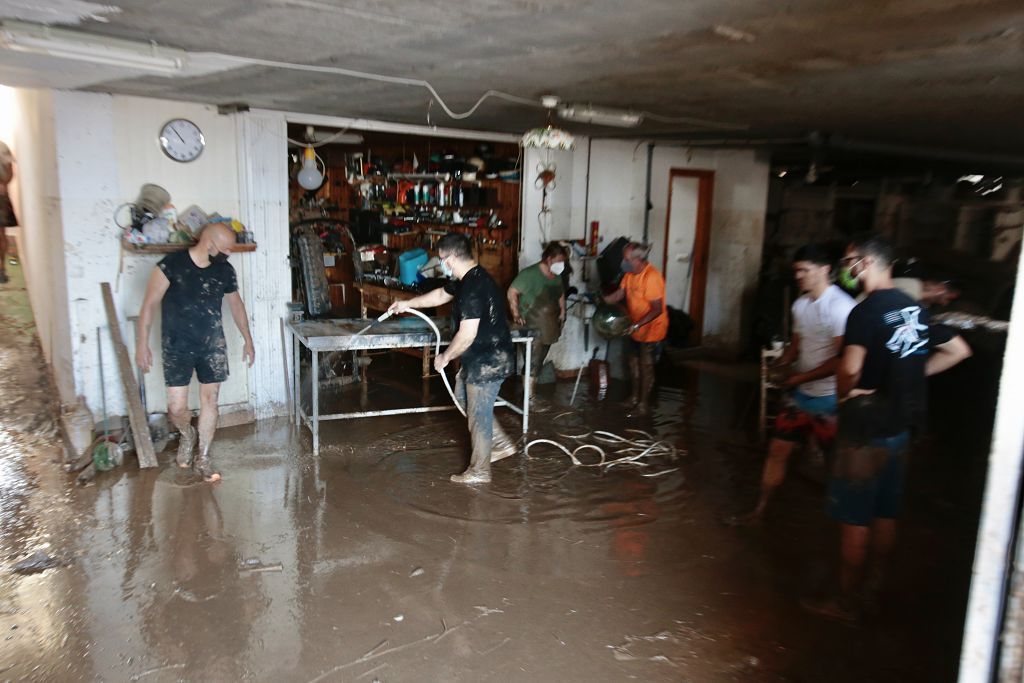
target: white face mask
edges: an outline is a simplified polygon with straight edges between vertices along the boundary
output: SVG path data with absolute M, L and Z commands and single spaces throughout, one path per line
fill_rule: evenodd
M 453 272 L 452 268 L 447 264 L 447 257 L 440 262 L 441 269 L 443 274 L 446 278 L 450 278 L 453 276 Z
M 560 261 L 550 265 L 550 270 L 554 275 L 559 276 L 563 273 L 565 267 L 565 263 Z

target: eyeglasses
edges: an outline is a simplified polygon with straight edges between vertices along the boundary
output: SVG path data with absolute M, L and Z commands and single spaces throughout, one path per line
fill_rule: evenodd
M 840 259 L 840 264 L 844 266 L 850 266 L 855 265 L 861 261 L 865 257 L 857 255 L 850 255 L 852 256 L 847 256 Z

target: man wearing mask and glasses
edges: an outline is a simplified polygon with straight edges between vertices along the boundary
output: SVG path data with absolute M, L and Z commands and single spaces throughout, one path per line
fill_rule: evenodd
M 564 271 L 568 252 L 559 242 L 551 242 L 543 249 L 541 261 L 520 271 L 509 287 L 507 297 L 513 320 L 519 325 L 525 325 L 537 331 L 532 353 L 530 394 L 532 398 L 537 380 L 550 347 L 559 339 L 562 326 L 565 320 L 566 300 L 562 275 Z
M 217 425 L 219 388 L 228 377 L 228 358 L 222 322 L 222 304 L 226 300 L 235 323 L 244 340 L 243 358 L 251 368 L 254 361 L 254 348 L 244 304 L 239 294 L 235 271 L 227 261 L 236 242 L 235 232 L 221 222 L 205 225 L 200 233 L 198 243 L 187 250 L 170 254 L 159 261 L 150 278 L 138 319 L 136 335 L 136 363 L 144 373 L 150 370 L 153 358 L 149 345 L 149 332 L 156 306 L 161 304 L 161 328 L 164 377 L 168 393 L 168 417 L 179 430 L 178 467 L 185 468 L 193 467 L 193 451 L 198 437 L 199 451 L 194 466 L 205 481 L 218 481 L 222 476 L 213 466 L 209 451 Z M 191 425 L 192 415 L 188 407 L 188 389 L 194 372 L 200 384 L 200 411 L 197 430 Z
M 873 234 L 852 240 L 841 263 L 846 278 L 858 281 L 867 297 L 852 310 L 847 321 L 836 379 L 839 400 L 837 450 L 828 486 L 827 512 L 841 524 L 840 594 L 825 601 L 804 601 L 804 606 L 815 613 L 844 620 L 856 620 L 861 607 L 873 607 L 881 586 L 883 570 L 895 539 L 896 520 L 900 515 L 910 436 L 921 427 L 926 413 L 926 377 L 948 370 L 972 354 L 968 345 L 948 328 L 930 324 L 928 313 L 918 302 L 893 286 L 893 249 L 887 241 Z
M 456 358 L 461 359 L 461 368 L 456 378 L 454 393 L 466 412 L 472 447 L 469 465 L 463 473 L 450 475 L 451 482 L 466 484 L 485 484 L 491 481 L 491 462 L 514 454 L 517 448 L 494 419 L 494 405 L 502 382 L 513 372 L 514 348 L 499 287 L 492 277 L 473 257 L 471 240 L 465 234 L 449 233 L 438 240 L 436 247 L 441 269 L 449 281 L 443 286 L 408 300 L 395 302 L 387 309 L 392 313 L 402 313 L 411 308 L 435 308 L 451 302 L 454 335 L 448 347 L 435 358 L 435 369 L 440 373 Z
M 626 343 L 626 349 L 631 377 L 632 393 L 630 407 L 642 416 L 649 412 L 649 399 L 655 379 L 654 369 L 662 353 L 669 324 L 665 300 L 665 282 L 661 273 L 648 262 L 650 246 L 632 241 L 623 250 L 622 269 L 625 273 L 617 290 L 603 299 L 608 303 L 618 303 L 624 300 L 632 323 Z

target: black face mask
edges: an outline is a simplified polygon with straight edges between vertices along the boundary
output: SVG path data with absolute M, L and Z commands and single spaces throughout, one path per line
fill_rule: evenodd
M 229 258 L 227 254 L 221 252 L 211 256 L 210 257 L 211 262 L 219 264 L 226 263 Z

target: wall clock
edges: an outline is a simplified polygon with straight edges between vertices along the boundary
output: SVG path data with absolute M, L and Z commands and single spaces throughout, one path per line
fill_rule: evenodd
M 180 162 L 191 162 L 200 156 L 206 144 L 204 135 L 196 124 L 186 119 L 177 118 L 169 121 L 162 127 L 159 137 L 159 142 L 162 150 L 170 159 Z

